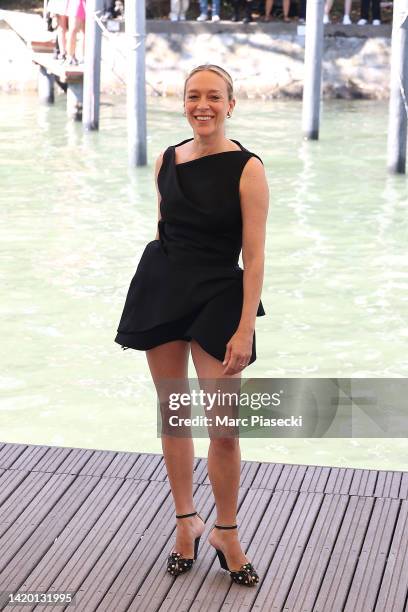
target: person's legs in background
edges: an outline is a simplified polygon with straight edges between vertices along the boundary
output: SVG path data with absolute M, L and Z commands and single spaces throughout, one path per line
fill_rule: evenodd
M 283 18 L 284 22 L 290 22 L 289 16 L 290 6 L 290 1 L 292 0 L 283 0 Z
M 376 26 L 381 24 L 381 15 L 380 0 L 372 0 L 372 16 L 373 22 L 372 20 L 373 25 L 377 25 Z
M 206 21 L 208 18 L 208 1 L 206 0 L 200 0 L 200 14 L 197 18 L 197 21 Z
M 64 15 L 57 15 L 57 36 L 59 52 L 58 59 L 65 59 L 67 50 L 67 39 L 68 21 L 68 17 Z
M 252 12 L 254 8 L 254 0 L 245 0 L 245 12 L 244 23 L 248 23 L 252 21 L 253 21 L 252 16 Z
M 369 16 L 369 4 L 370 0 L 361 0 L 360 9 L 360 19 L 357 24 L 358 25 L 362 26 L 367 24 Z
M 233 12 L 230 19 L 234 22 L 238 22 L 239 20 L 240 10 L 241 0 L 231 0 L 231 4 L 233 9 Z

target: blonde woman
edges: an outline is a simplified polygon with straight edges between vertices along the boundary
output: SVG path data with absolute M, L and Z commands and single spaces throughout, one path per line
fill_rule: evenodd
M 169 380 L 177 380 L 179 386 L 188 388 L 188 362 L 190 350 L 201 388 L 220 380 L 239 384 L 242 371 L 255 360 L 255 319 L 265 313 L 260 299 L 263 280 L 265 231 L 268 206 L 268 189 L 262 160 L 237 141 L 226 137 L 226 123 L 233 115 L 236 103 L 231 76 L 221 67 L 209 64 L 192 69 L 185 82 L 184 95 L 184 114 L 192 130 L 192 136 L 168 147 L 157 159 L 155 172 L 158 197 L 158 230 L 155 239 L 147 244 L 129 288 L 115 341 L 123 347 L 146 351 L 149 368 L 160 399 L 163 421 L 168 417 Z M 240 468 L 239 438 L 211 429 L 208 457 L 208 473 L 214 494 L 217 513 L 216 522 L 209 536 L 209 542 L 216 550 L 222 568 L 227 569 L 233 581 L 246 586 L 258 584 L 258 574 L 240 546 L 236 523 Z M 191 436 L 166 435 L 161 436 L 163 451 L 176 511 L 177 526 L 175 546 L 167 558 L 167 571 L 174 576 L 189 570 L 197 556 L 199 541 L 205 527 L 202 519 L 195 509 L 193 494 L 194 445 Z M 244 270 L 237 264 L 242 249 Z

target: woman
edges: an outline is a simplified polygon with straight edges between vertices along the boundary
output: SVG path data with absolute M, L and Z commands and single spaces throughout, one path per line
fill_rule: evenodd
M 57 25 L 56 30 L 57 34 L 58 48 L 59 51 L 55 58 L 61 60 L 66 60 L 66 39 L 68 26 L 67 5 L 67 0 L 49 0 L 47 7 L 48 12 L 56 17 Z
M 264 21 L 267 22 L 271 21 L 271 13 L 273 8 L 273 4 L 274 0 L 266 0 L 265 5 L 265 12 Z M 291 0 L 283 0 L 283 21 L 286 23 L 290 23 L 289 13 L 290 9 L 290 4 Z
M 186 79 L 184 93 L 184 113 L 193 130 L 193 137 L 166 149 L 158 158 L 156 164 L 156 181 L 158 197 L 158 231 L 155 239 L 147 245 L 131 283 L 115 340 L 125 348 L 146 350 L 148 365 L 162 405 L 169 399 L 165 381 L 170 379 L 188 383 L 188 360 L 190 347 L 200 385 L 218 379 L 237 380 L 246 366 L 255 361 L 255 318 L 265 314 L 260 298 L 263 279 L 265 230 L 268 206 L 268 190 L 262 161 L 239 143 L 225 137 L 225 120 L 232 115 L 235 104 L 231 76 L 219 66 L 209 64 L 194 68 Z M 240 468 L 240 451 L 238 437 L 210 436 L 208 470 L 217 509 L 217 522 L 209 537 L 209 542 L 216 549 L 222 567 L 229 570 L 232 579 L 239 584 L 254 585 L 260 579 L 242 550 L 238 538 L 236 521 Z M 199 539 L 204 530 L 204 522 L 194 509 L 192 486 L 194 451 L 192 439 L 162 434 L 162 445 L 176 510 L 177 526 L 175 547 L 168 557 L 168 572 L 174 576 L 190 569 L 197 554 Z M 237 264 L 242 246 L 244 271 Z
M 80 62 L 76 54 L 77 40 L 78 34 L 82 32 L 82 56 L 81 61 L 83 62 L 85 50 L 85 29 L 86 7 L 86 0 L 68 0 L 67 13 L 69 17 L 68 48 L 68 55 L 66 61 L 67 65 L 78 65 Z

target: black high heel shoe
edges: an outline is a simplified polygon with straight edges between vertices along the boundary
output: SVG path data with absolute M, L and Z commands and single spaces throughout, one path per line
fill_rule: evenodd
M 198 536 L 194 542 L 194 559 L 188 559 L 181 556 L 181 553 L 173 551 L 168 557 L 167 562 L 167 570 L 171 575 L 176 576 L 187 571 L 191 569 L 193 564 L 197 557 L 199 544 L 201 536 Z M 184 518 L 193 516 L 198 515 L 201 520 L 205 522 L 197 511 L 191 513 L 182 515 L 176 515 L 176 518 Z
M 232 580 L 236 583 L 242 585 L 248 586 L 252 586 L 256 585 L 259 581 L 259 577 L 253 565 L 249 562 L 241 566 L 239 570 L 235 571 L 231 571 L 228 566 L 226 560 L 225 556 L 221 550 L 216 549 L 217 554 L 221 567 L 229 572 Z M 213 526 L 218 529 L 233 529 L 237 528 L 237 525 L 227 526 L 215 525 Z

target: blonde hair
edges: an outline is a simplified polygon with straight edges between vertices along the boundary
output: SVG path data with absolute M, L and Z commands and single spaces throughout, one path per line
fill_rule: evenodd
M 211 71 L 217 74 L 222 77 L 225 82 L 227 86 L 228 96 L 229 101 L 232 100 L 234 94 L 233 91 L 233 82 L 231 77 L 229 73 L 219 66 L 214 64 L 204 64 L 192 69 L 188 75 L 185 80 L 184 87 L 183 99 L 185 99 L 187 83 L 190 78 L 196 73 L 202 71 Z

